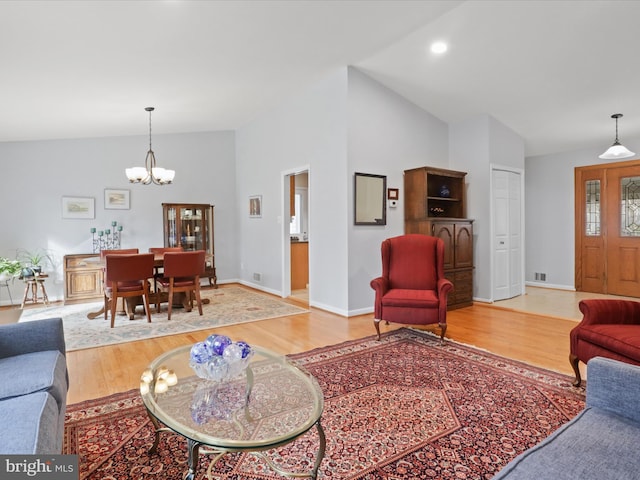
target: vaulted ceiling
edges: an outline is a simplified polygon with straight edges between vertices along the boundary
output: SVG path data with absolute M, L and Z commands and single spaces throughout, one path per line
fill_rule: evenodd
M 626 1 L 218 1 L 0 1 L 0 142 L 147 134 L 146 106 L 155 106 L 153 132 L 170 133 L 236 129 L 340 67 L 351 64 L 448 123 L 488 113 L 518 133 L 524 139 L 527 156 L 594 146 L 608 147 L 616 133 L 611 114 L 621 112 L 620 138 L 640 137 L 640 97 L 637 86 L 640 70 L 635 49 L 640 45 L 640 2 Z M 438 57 L 428 50 L 435 39 L 448 42 L 449 50 Z

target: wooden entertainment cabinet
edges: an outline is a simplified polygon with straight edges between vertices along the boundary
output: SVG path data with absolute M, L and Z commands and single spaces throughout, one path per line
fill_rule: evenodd
M 445 245 L 445 276 L 454 284 L 454 291 L 448 295 L 448 310 L 473 305 L 473 220 L 464 218 L 466 213 L 465 196 L 465 172 L 461 172 L 429 167 L 421 167 L 404 171 L 405 233 L 419 233 L 441 238 Z

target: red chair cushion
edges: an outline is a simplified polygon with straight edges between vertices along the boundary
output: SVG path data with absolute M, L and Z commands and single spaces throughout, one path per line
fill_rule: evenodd
M 401 289 L 390 289 L 382 298 L 382 306 L 416 308 L 437 308 L 439 304 L 439 300 L 436 294 L 435 290 L 423 290 Z
M 195 278 L 174 278 L 174 288 L 182 287 L 195 286 Z M 158 283 L 160 283 L 164 287 L 169 288 L 170 284 L 170 278 L 163 277 L 158 279 Z
M 640 362 L 640 325 L 610 324 L 599 324 L 580 327 L 576 332 L 577 336 L 582 340 L 620 354 Z

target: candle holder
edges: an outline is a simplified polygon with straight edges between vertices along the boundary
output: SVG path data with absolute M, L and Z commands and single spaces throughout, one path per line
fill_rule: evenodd
M 118 225 L 116 221 L 111 221 L 111 228 L 105 228 L 107 229 L 97 231 L 95 227 L 91 227 L 90 231 L 92 235 L 92 245 L 93 253 L 98 253 L 104 250 L 116 250 L 121 248 L 121 239 L 123 227 L 122 225 Z

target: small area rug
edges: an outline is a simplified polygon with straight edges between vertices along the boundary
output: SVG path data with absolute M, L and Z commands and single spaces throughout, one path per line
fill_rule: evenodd
M 572 387 L 570 377 L 530 366 L 449 341 L 441 346 L 438 338 L 429 334 L 404 328 L 383 335 L 381 343 L 370 337 L 289 356 L 291 360 L 317 377 L 326 398 L 322 422 L 327 438 L 327 450 L 319 472 L 319 478 L 347 480 L 456 479 L 488 479 L 518 454 L 536 444 L 574 416 L 584 407 L 584 390 Z M 63 453 L 79 455 L 80 478 L 94 480 L 156 479 L 163 480 L 181 478 L 186 471 L 187 453 L 185 440 L 176 434 L 162 433 L 157 455 L 147 454 L 154 437 L 154 431 L 142 404 L 139 392 L 133 391 L 68 406 Z M 211 477 L 217 480 L 281 480 L 262 459 L 250 453 L 227 454 L 213 469 Z M 293 443 L 268 452 L 275 463 L 303 472 L 313 461 L 318 445 L 317 433 L 313 429 Z M 207 455 L 202 455 L 195 479 L 204 480 L 209 462 Z
M 103 314 L 92 320 L 87 319 L 87 313 L 97 311 L 103 306 L 103 302 L 63 306 L 54 306 L 24 310 L 20 322 L 53 317 L 63 317 L 66 347 L 68 351 L 114 344 L 217 327 L 220 326 L 262 320 L 306 312 L 306 310 L 279 300 L 269 295 L 234 286 L 201 291 L 202 298 L 208 298 L 211 303 L 203 305 L 203 316 L 199 315 L 196 307 L 190 313 L 174 307 L 171 321 L 167 320 L 167 307 L 164 303 L 159 314 L 152 306 L 152 323 L 148 323 L 141 306 L 137 307 L 134 320 L 129 320 L 127 316 L 117 314 L 114 328 L 110 328 L 110 320 L 105 320 Z

